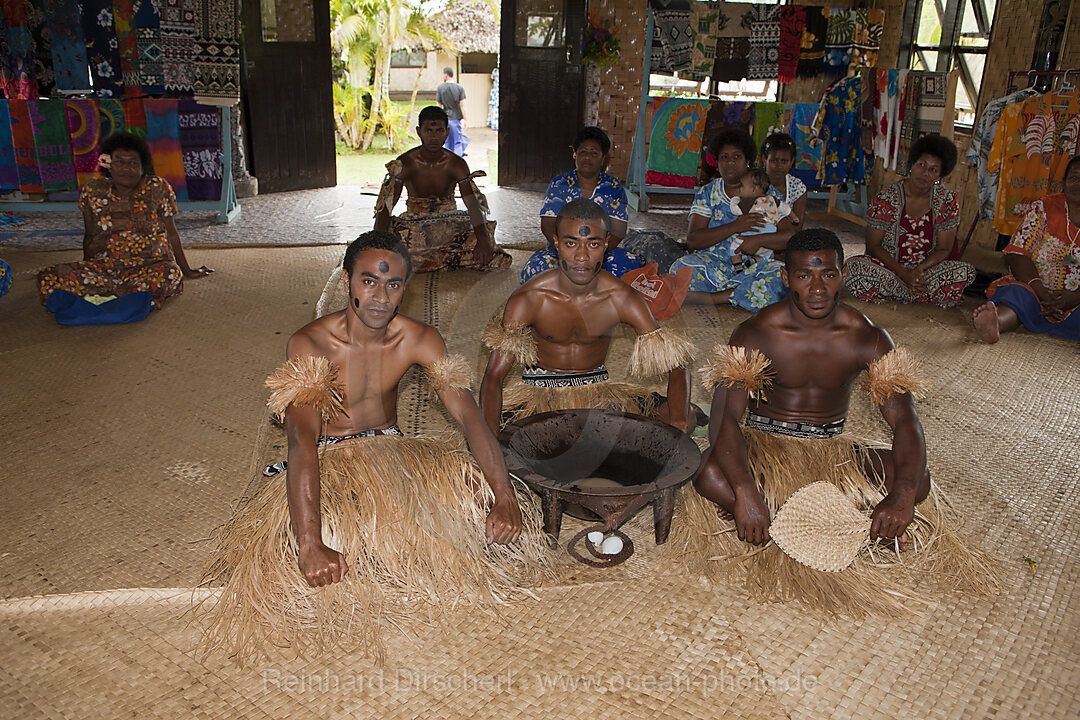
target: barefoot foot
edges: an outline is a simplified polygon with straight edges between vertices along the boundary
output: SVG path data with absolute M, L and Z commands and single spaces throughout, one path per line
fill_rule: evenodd
M 998 319 L 998 313 L 996 305 L 992 302 L 988 302 L 983 305 L 976 308 L 973 314 L 973 319 L 976 331 L 980 339 L 989 344 L 996 343 L 1000 338 L 1000 329 Z

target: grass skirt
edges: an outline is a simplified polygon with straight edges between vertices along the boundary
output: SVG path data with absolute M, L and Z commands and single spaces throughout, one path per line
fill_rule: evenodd
M 538 584 L 550 571 L 550 560 L 541 529 L 540 514 L 528 491 L 518 488 L 524 527 L 520 540 L 512 546 L 486 544 L 485 534 L 486 509 L 493 497 L 479 470 L 464 453 L 436 440 L 390 437 L 354 439 L 320 449 L 322 533 L 325 544 L 344 553 L 350 570 L 341 582 L 322 588 L 310 588 L 298 568 L 296 539 L 290 524 L 284 473 L 270 481 L 218 531 L 216 552 L 205 581 L 225 588 L 211 610 L 204 644 L 233 653 L 242 661 L 264 655 L 270 646 L 290 646 L 300 655 L 334 646 L 361 647 L 378 657 L 382 656 L 381 634 L 391 626 L 404 630 L 410 622 L 437 624 L 457 605 L 492 607 L 528 593 L 523 588 Z
M 652 392 L 636 384 L 609 380 L 584 385 L 561 388 L 543 387 L 517 382 L 505 389 L 503 397 L 503 422 L 513 422 L 538 413 L 568 409 L 599 409 L 633 413 L 649 416 L 656 410 L 657 400 Z
M 738 540 L 735 522 L 726 512 L 720 518 L 716 506 L 688 486 L 681 495 L 666 551 L 713 581 L 740 580 L 754 599 L 763 602 L 797 601 L 809 609 L 856 618 L 870 614 L 891 615 L 920 609 L 946 588 L 980 595 L 992 592 L 998 584 L 998 571 L 991 559 L 955 532 L 960 520 L 933 484 L 929 496 L 915 508 L 915 519 L 907 530 L 911 550 L 897 553 L 894 545 L 872 544 L 868 541 L 851 566 L 840 572 L 821 572 L 794 561 L 772 541 L 762 548 Z M 848 436 L 826 439 L 803 439 L 744 429 L 751 472 L 763 494 L 771 517 L 796 490 L 815 481 L 826 481 L 836 485 L 868 516 L 885 495 L 882 478 L 865 476 L 857 443 Z

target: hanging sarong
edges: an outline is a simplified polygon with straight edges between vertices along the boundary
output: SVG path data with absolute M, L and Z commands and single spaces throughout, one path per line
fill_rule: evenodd
M 112 0 L 81 0 L 83 8 L 82 19 L 82 28 L 86 43 L 89 65 L 95 93 L 100 96 L 120 97 L 123 93 L 121 67 L 119 51 L 116 45 L 116 32 L 113 20 L 113 7 Z
M 188 196 L 180 138 L 177 100 L 156 99 L 144 101 L 144 109 L 146 117 L 147 141 L 153 157 L 155 173 L 167 181 L 174 191 L 178 201 L 188 200 Z
M 46 189 L 42 185 L 35 148 L 31 120 L 27 106 L 27 100 L 8 100 L 11 132 L 19 178 L 19 189 L 25 193 L 44 193 Z
M 19 185 L 18 170 L 15 157 L 15 151 L 12 141 L 8 104 L 7 100 L 0 100 L 0 192 L 8 192 L 18 189 Z
M 753 5 L 751 10 L 750 53 L 747 79 L 769 80 L 778 78 L 779 45 L 780 41 L 780 10 L 778 5 Z
M 42 185 L 46 191 L 73 190 L 77 188 L 75 171 L 73 165 L 64 101 L 59 100 L 35 100 L 27 101 L 27 107 L 34 132 L 34 143 Z
M 134 18 L 134 23 L 138 53 L 138 83 L 141 87 L 142 92 L 149 94 L 162 94 L 164 90 L 164 76 L 161 41 L 160 18 L 157 10 L 153 2 L 142 2 Z
M 827 7 L 806 7 L 806 20 L 802 38 L 802 43 L 798 61 L 797 72 L 797 77 L 815 77 L 821 73 L 823 63 L 828 20 Z
M 206 199 L 213 200 L 220 198 L 222 178 L 222 161 L 219 108 L 197 104 L 194 100 L 179 100 L 178 119 L 184 169 L 189 199 L 194 200 Z
M 100 121 L 98 109 L 98 100 L 70 99 L 64 101 L 74 166 L 77 177 L 77 182 L 80 187 L 97 175 L 98 151 L 100 136 Z
M 780 8 L 780 28 L 778 70 L 778 80 L 783 83 L 791 83 L 795 78 L 802 44 L 803 34 L 806 25 L 807 7 L 795 5 L 785 5 Z

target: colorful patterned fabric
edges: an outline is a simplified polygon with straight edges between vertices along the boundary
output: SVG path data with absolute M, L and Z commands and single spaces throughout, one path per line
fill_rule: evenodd
M 29 13 L 27 21 L 27 25 L 31 33 L 34 50 L 34 68 L 33 72 L 37 83 L 37 97 L 48 97 L 55 94 L 56 86 L 55 73 L 53 67 L 51 45 L 51 35 L 48 17 L 46 13 L 44 0 L 38 0 L 32 3 L 27 2 Z
M 72 190 L 77 188 L 65 108 L 64 100 L 27 100 L 27 107 L 34 133 L 35 150 L 42 184 L 46 191 Z
M 904 70 L 877 68 L 876 72 L 876 93 L 874 113 L 875 128 L 873 145 L 874 155 L 882 159 L 885 167 L 889 169 L 895 169 L 898 152 L 902 121 L 901 112 L 902 105 L 901 100 L 903 96 L 909 71 Z
M 807 187 L 799 178 L 789 173 L 785 178 L 785 188 L 783 200 L 791 207 L 798 199 L 807 193 Z
M 34 141 L 32 125 L 26 100 L 9 100 L 8 103 L 11 132 L 19 178 L 19 189 L 25 193 L 44 193 L 46 189 L 42 185 Z
M 850 182 L 865 184 L 873 162 L 873 157 L 866 154 L 861 147 L 861 82 L 858 76 L 843 79 L 830 89 L 823 100 L 822 138 L 824 145 L 824 184 L 829 185 Z
M 1021 255 L 1032 260 L 1045 287 L 1051 290 L 1080 290 L 1080 228 L 1069 221 L 1067 204 L 1063 194 L 1057 193 L 1035 201 L 1005 248 L 1003 253 Z M 992 284 L 990 289 L 1019 282 L 1009 274 Z
M 988 168 L 989 158 L 1001 116 L 1008 105 L 1025 100 L 1038 94 L 1034 89 L 1026 88 L 1009 95 L 989 102 L 983 110 L 974 130 L 966 157 L 970 165 L 975 166 L 977 178 L 979 203 L 978 219 L 993 219 L 999 180 L 997 172 L 990 172 Z
M 122 76 L 118 42 L 113 19 L 112 0 L 80 0 L 82 4 L 82 28 L 85 39 L 91 76 L 95 94 L 105 97 L 119 97 L 123 95 Z
M 12 271 L 9 265 L 0 258 L 0 297 L 7 293 L 11 286 L 12 282 Z
M 50 49 L 56 86 L 59 90 L 90 92 L 87 72 L 88 62 L 80 17 L 79 0 L 45 0 L 47 12 L 50 37 Z
M 0 192 L 9 192 L 19 188 L 19 177 L 12 137 L 7 100 L 0 100 Z
M 100 121 L 97 100 L 70 99 L 64 101 L 74 165 L 78 185 L 83 186 L 97 175 L 98 152 L 100 137 Z
M 777 132 L 787 132 L 791 122 L 791 117 L 788 113 L 784 103 L 768 102 L 759 102 L 755 104 L 752 136 L 756 147 L 759 151 L 768 135 Z M 759 157 L 759 164 L 763 163 L 763 159 Z
M 875 123 L 874 110 L 877 97 L 876 88 L 876 68 L 860 67 L 858 71 L 860 79 L 860 93 L 861 99 L 860 110 L 861 146 L 864 153 L 869 157 L 873 157 L 874 149 L 874 133 Z
M 852 46 L 854 41 L 855 23 L 855 11 L 844 8 L 830 8 L 826 34 L 826 42 L 823 69 L 826 74 L 835 76 L 845 74 L 850 63 Z
M 165 90 L 170 93 L 189 93 L 193 91 L 195 76 L 194 58 L 195 54 L 195 40 L 191 37 L 177 34 L 162 30 L 160 43 L 163 61 L 163 76 Z
M 681 257 L 671 265 L 670 272 L 675 273 L 682 267 L 694 268 L 689 290 L 712 293 L 733 290 L 729 303 L 754 312 L 787 296 L 780 274 L 782 264 L 773 260 L 763 260 L 746 265 L 734 265 L 732 259 L 735 254 L 733 246 L 741 242 L 735 235 L 704 250 Z M 698 189 L 690 213 L 709 218 L 708 228 L 719 227 L 733 222 L 736 216 L 730 211 L 731 197 L 725 192 L 723 180 L 718 178 Z M 771 187 L 770 194 L 779 195 Z
M 790 83 L 795 79 L 806 22 L 807 8 L 803 6 L 793 5 L 785 5 L 780 8 L 780 26 L 778 72 L 778 80 L 783 83 Z
M 897 275 L 890 270 L 878 259 L 868 255 L 859 255 L 849 259 L 845 265 L 845 284 L 850 294 L 860 300 L 881 304 L 888 303 L 918 303 L 931 304 L 946 308 L 953 308 L 961 302 L 964 290 L 975 278 L 975 268 L 965 262 L 945 260 L 926 269 L 923 276 L 925 285 L 922 291 L 916 293 Z
M 594 191 L 589 198 L 598 203 L 613 220 L 628 221 L 628 205 L 625 191 L 618 179 L 601 171 Z M 540 212 L 540 217 L 555 217 L 561 208 L 571 201 L 582 197 L 576 170 L 555 176 L 549 185 Z
M 141 95 L 139 64 L 139 51 L 135 27 L 135 15 L 134 0 L 113 0 L 113 15 L 118 47 L 121 75 L 124 86 L 124 95 L 129 96 Z
M 218 108 L 199 104 L 192 100 L 179 100 L 178 119 L 185 177 L 190 200 L 215 200 L 220 198 L 223 168 L 220 131 L 220 112 Z
M 88 295 L 122 296 L 141 291 L 151 291 L 154 308 L 160 309 L 167 298 L 182 293 L 183 275 L 173 256 L 166 232 L 166 220 L 176 214 L 176 199 L 169 185 L 161 177 L 147 176 L 137 187 L 130 199 L 124 201 L 115 193 L 111 180 L 99 177 L 84 186 L 79 201 L 80 209 L 94 219 L 95 231 L 84 247 L 86 261 L 60 264 L 45 268 L 38 275 L 39 291 L 43 305 L 53 290 L 62 289 L 82 297 Z
M 714 65 L 717 34 L 720 18 L 720 7 L 722 3 L 717 0 L 695 0 L 691 5 L 691 16 L 690 25 L 693 36 L 691 51 L 691 66 L 685 77 L 696 82 L 709 79 Z
M 697 185 L 704 185 L 717 176 L 715 164 L 709 164 L 707 157 L 707 151 L 716 135 L 723 130 L 731 128 L 738 128 L 750 132 L 754 116 L 755 103 L 742 101 L 730 101 L 712 100 L 706 115 L 705 130 L 703 135 L 698 163 Z
M 813 124 L 818 108 L 817 103 L 785 103 L 785 112 L 790 110 L 792 118 L 789 133 L 796 142 L 796 157 L 791 173 L 805 184 L 815 187 L 819 185 L 819 177 L 822 170 L 823 144 L 814 131 Z
M 164 179 L 172 188 L 177 199 L 183 201 L 188 199 L 180 137 L 177 100 L 157 99 L 144 101 L 144 110 L 146 118 L 147 140 L 154 161 L 154 171 Z
M 190 36 L 195 36 L 197 29 L 197 22 L 196 18 L 197 0 L 158 0 L 157 4 L 160 12 L 160 23 L 163 31 Z
M 751 47 L 746 79 L 757 79 L 761 80 L 776 79 L 778 75 L 779 47 L 780 43 L 780 7 L 776 5 L 753 4 L 750 11 L 751 25 L 750 43 Z
M 1071 92 L 1051 92 L 1008 106 L 1000 121 L 988 165 L 989 172 L 1000 172 L 1000 178 L 994 224 L 999 233 L 1011 235 L 1038 199 L 1049 193 L 1059 191 L 1068 159 L 1077 153 L 1080 134 L 1080 97 L 1075 90 Z
M 100 128 L 100 136 L 101 140 L 105 140 L 112 135 L 125 130 L 126 126 L 124 116 L 123 103 L 117 99 L 107 98 L 99 101 L 98 105 Z
M 866 213 L 867 226 L 883 232 L 882 247 L 895 259 L 899 260 L 902 247 L 908 242 L 904 236 L 901 226 L 901 219 L 905 217 L 904 180 L 899 180 L 882 188 L 870 203 Z M 933 242 L 927 254 L 938 247 L 938 238 L 943 231 L 956 230 L 959 226 L 959 201 L 954 193 L 940 184 L 934 184 L 931 194 L 930 212 L 934 233 Z M 908 266 L 913 267 L 923 260 L 921 258 Z
M 695 183 L 695 176 L 708 107 L 708 101 L 677 98 L 658 98 L 653 100 L 654 112 L 648 149 L 646 182 L 651 185 L 692 188 Z
M 712 79 L 717 82 L 725 82 L 744 79 L 747 75 L 750 50 L 750 6 L 746 3 L 721 2 L 717 8 L 715 58 L 712 73 Z
M 136 134 L 145 139 L 146 137 L 146 122 L 144 100 L 140 99 L 129 99 L 122 103 L 124 119 L 125 130 Z
M 29 5 L 22 0 L 2 0 L 2 14 L 3 22 L 0 26 L 0 87 L 8 100 L 19 100 L 36 99 L 38 90 L 34 72 L 35 58 L 33 36 L 27 24 L 29 19 Z
M 520 274 L 521 283 L 524 283 L 536 275 L 558 267 L 558 254 L 553 248 L 548 247 L 535 252 L 530 256 Z M 622 248 L 616 247 L 606 253 L 603 260 L 603 269 L 618 277 L 632 270 L 642 267 L 643 263 L 632 253 Z
M 885 11 L 880 9 L 859 9 L 855 11 L 855 23 L 853 43 L 851 51 L 850 64 L 854 66 L 872 67 L 876 65 L 885 16 Z
M 871 202 L 867 212 L 867 226 L 884 232 L 881 247 L 895 260 L 908 269 L 916 267 L 938 248 L 938 238 L 943 231 L 954 230 L 959 226 L 959 204 L 955 194 L 937 183 L 933 186 L 929 212 L 921 218 L 911 219 L 904 211 L 905 205 L 903 184 L 901 180 L 884 187 Z M 975 278 L 975 267 L 963 262 L 947 260 L 926 269 L 924 274 L 925 288 L 917 294 L 902 280 L 879 260 L 869 255 L 852 257 L 846 264 L 846 286 L 853 296 L 869 302 L 928 303 L 951 308 L 962 300 L 963 291 Z
M 654 33 L 651 52 L 651 72 L 662 74 L 669 74 L 688 71 L 691 65 L 693 34 L 691 26 L 691 0 L 648 0 L 654 14 Z
M 797 77 L 815 77 L 821 73 L 824 59 L 828 20 L 828 8 L 811 6 L 806 8 L 806 17 L 797 69 Z
M 138 83 L 144 93 L 157 95 L 164 92 L 164 74 L 163 53 L 161 43 L 160 17 L 153 2 L 141 2 L 134 19 L 135 32 L 138 51 Z

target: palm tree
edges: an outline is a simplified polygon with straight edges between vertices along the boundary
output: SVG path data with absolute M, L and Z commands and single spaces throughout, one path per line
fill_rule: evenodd
M 366 113 L 360 112 L 362 128 L 361 146 L 365 150 L 370 148 L 378 124 L 382 124 L 390 141 L 396 140 L 393 125 L 396 114 L 389 99 L 389 83 L 392 51 L 397 47 L 414 47 L 433 48 L 440 40 L 439 35 L 429 26 L 424 0 L 331 0 L 331 11 L 333 20 L 332 45 L 344 62 L 346 87 L 351 89 L 356 111 L 360 110 L 360 100 L 363 95 L 370 96 L 370 105 Z M 355 133 L 343 133 L 343 139 L 349 136 L 355 137 Z

